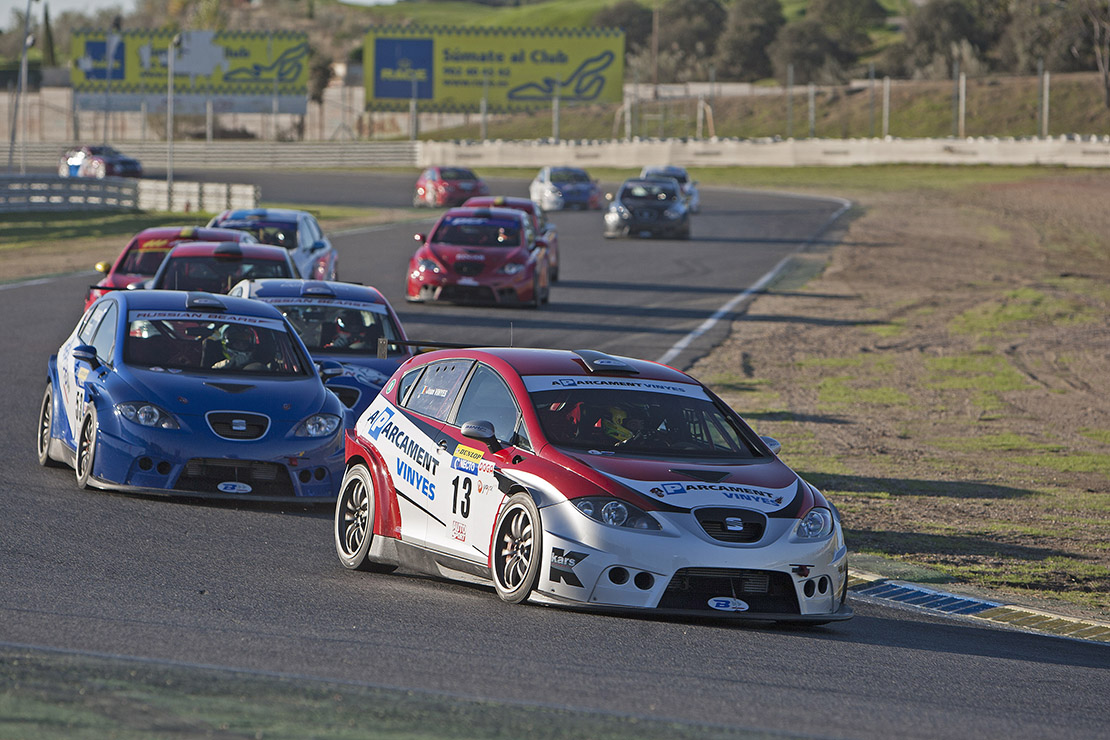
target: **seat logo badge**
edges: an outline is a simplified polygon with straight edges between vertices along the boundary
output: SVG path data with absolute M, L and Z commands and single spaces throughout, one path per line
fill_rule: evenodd
M 234 431 L 243 432 L 247 430 L 247 422 L 242 419 L 234 419 L 231 423 L 231 429 Z
M 726 530 L 733 532 L 740 532 L 744 530 L 745 523 L 741 517 L 726 517 L 724 523 Z

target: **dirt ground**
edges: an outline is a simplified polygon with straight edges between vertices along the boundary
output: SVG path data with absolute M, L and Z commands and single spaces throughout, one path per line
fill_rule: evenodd
M 927 565 L 970 585 L 992 588 L 1035 604 L 1045 595 L 1065 599 L 1079 614 L 1110 617 L 1110 276 L 1110 210 L 1105 206 L 1110 176 L 1090 175 L 959 190 L 859 195 L 847 228 L 797 258 L 794 271 L 753 302 L 724 345 L 695 365 L 692 374 L 709 382 L 762 433 L 783 441 L 782 458 L 827 493 L 843 514 L 850 549 Z

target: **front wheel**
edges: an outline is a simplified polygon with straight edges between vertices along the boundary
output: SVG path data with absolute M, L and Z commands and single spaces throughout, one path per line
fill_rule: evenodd
M 81 425 L 78 439 L 75 462 L 75 471 L 78 486 L 84 490 L 92 487 L 91 480 L 95 462 L 98 427 L 96 412 L 94 408 L 90 408 Z
M 539 575 L 542 549 L 542 535 L 539 511 L 531 497 L 525 493 L 518 493 L 510 498 L 497 520 L 493 542 L 494 551 L 492 560 L 494 585 L 500 598 L 509 603 L 519 603 L 527 599 L 536 584 Z
M 49 451 L 52 440 L 53 410 L 53 399 L 52 386 L 48 384 L 45 391 L 40 410 L 38 432 L 36 443 L 38 461 L 41 466 L 48 467 L 58 467 L 59 463 L 50 457 Z
M 397 566 L 375 563 L 369 559 L 369 551 L 373 536 L 376 511 L 373 476 L 365 464 L 355 464 L 345 472 L 336 506 L 333 531 L 335 547 L 340 560 L 347 569 L 384 573 L 392 572 Z

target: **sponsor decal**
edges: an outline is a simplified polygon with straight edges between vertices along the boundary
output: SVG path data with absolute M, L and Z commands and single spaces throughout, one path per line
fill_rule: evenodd
M 391 393 L 396 384 L 396 381 L 393 379 L 392 378 L 383 390 L 387 393 Z
M 692 384 L 608 377 L 592 377 L 584 376 L 576 377 L 554 376 L 527 376 L 524 378 L 527 391 L 532 392 L 548 390 L 554 387 L 566 387 L 599 388 L 619 390 L 634 390 L 655 392 L 709 400 L 702 386 Z
M 235 481 L 228 481 L 226 482 L 222 482 L 217 485 L 218 490 L 225 493 L 238 494 L 244 494 L 249 493 L 254 489 L 248 484 Z
M 713 609 L 721 611 L 732 612 L 744 612 L 749 610 L 749 605 L 742 600 L 731 597 L 715 597 L 708 600 L 708 606 Z
M 453 521 L 452 524 L 452 528 L 451 537 L 456 540 L 461 541 L 466 541 L 466 526 L 465 522 Z
M 451 468 L 473 475 L 478 475 L 478 464 L 470 460 L 457 457 L 452 457 L 451 462 Z
M 389 408 L 384 408 L 373 412 L 368 419 L 369 425 L 366 433 L 372 438 L 377 440 L 382 429 L 388 424 L 394 415 L 394 411 Z
M 780 505 L 784 500 L 783 496 L 762 490 L 736 484 L 722 483 L 692 483 L 664 482 L 650 489 L 650 493 L 660 497 L 678 494 L 702 492 L 717 492 L 729 500 L 752 501 Z
M 435 487 L 433 483 L 419 471 L 402 459 L 397 457 L 396 464 L 396 469 L 397 475 L 420 493 L 426 496 L 430 500 L 434 500 L 435 496 Z
M 456 256 L 456 261 L 485 261 L 487 255 L 479 253 L 461 253 Z
M 169 310 L 165 311 L 153 310 L 135 310 L 127 312 L 129 324 L 138 321 L 155 321 L 160 320 L 183 321 L 194 323 L 211 323 L 224 324 L 228 323 L 241 324 L 261 327 L 284 333 L 285 329 L 284 323 L 280 320 L 270 318 L 233 315 L 222 313 L 206 313 L 198 311 L 186 311 Z
M 428 451 L 393 421 L 394 411 L 390 408 L 377 409 L 367 417 L 367 434 L 376 441 L 388 441 L 417 465 L 433 475 L 437 472 L 438 460 L 434 454 Z M 397 473 L 401 474 L 400 468 Z
M 550 580 L 555 583 L 562 582 L 574 587 L 583 587 L 582 583 L 573 571 L 577 564 L 587 558 L 589 554 L 572 551 L 565 551 L 561 548 L 552 548 L 550 560 Z
M 458 445 L 454 452 L 454 456 L 476 462 L 481 462 L 484 458 L 483 453 L 479 450 L 463 445 Z

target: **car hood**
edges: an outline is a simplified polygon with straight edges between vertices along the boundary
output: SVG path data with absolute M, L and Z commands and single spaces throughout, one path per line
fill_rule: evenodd
M 707 506 L 731 506 L 753 509 L 769 513 L 789 508 L 805 490 L 796 474 L 777 458 L 765 458 L 742 464 L 710 464 L 692 458 L 665 460 L 574 452 L 566 452 L 572 460 L 609 480 L 620 484 L 650 499 L 678 508 L 689 509 Z
M 465 247 L 441 244 L 430 244 L 426 246 L 437 261 L 453 269 L 457 262 L 476 263 L 483 265 L 485 271 L 491 268 L 495 269 L 509 261 L 523 261 L 525 255 L 522 247 L 509 248 L 493 247 L 489 248 L 471 247 Z
M 295 423 L 314 413 L 322 411 L 342 415 L 343 411 L 334 397 L 326 391 L 318 377 L 288 378 L 278 380 L 247 376 L 232 378 L 214 375 L 206 375 L 131 368 L 130 384 L 138 394 L 138 399 L 116 399 L 150 401 L 178 416 L 200 416 L 212 410 L 239 410 L 268 415 L 275 422 L 281 421 Z
M 312 355 L 314 362 L 327 361 L 339 362 L 343 369 L 343 373 L 340 377 L 350 377 L 361 385 L 378 389 L 384 386 L 387 381 L 406 358 L 394 359 L 380 359 L 373 357 L 327 353 L 317 353 Z

